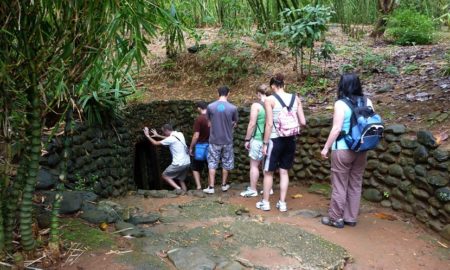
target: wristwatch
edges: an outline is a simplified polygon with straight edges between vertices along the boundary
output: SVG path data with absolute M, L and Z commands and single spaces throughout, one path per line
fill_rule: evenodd
M 268 145 L 268 142 L 263 142 L 263 145 Z

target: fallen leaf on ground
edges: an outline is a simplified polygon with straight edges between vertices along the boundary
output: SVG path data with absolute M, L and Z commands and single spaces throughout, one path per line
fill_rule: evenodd
M 297 193 L 299 194 L 292 195 L 291 198 L 296 199 L 302 198 L 303 196 L 304 195 Z
M 392 215 L 384 213 L 374 213 L 374 216 L 380 219 L 388 220 L 390 221 L 394 221 L 398 219 L 398 218 Z
M 224 237 L 224 239 L 227 239 L 233 236 L 235 234 L 230 233 L 229 234 L 225 234 Z

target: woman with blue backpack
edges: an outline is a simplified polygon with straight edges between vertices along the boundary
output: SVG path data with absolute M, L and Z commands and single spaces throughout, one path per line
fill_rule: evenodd
M 363 95 L 362 87 L 358 76 L 354 74 L 345 74 L 341 76 L 338 88 L 338 99 L 335 103 L 332 128 L 321 154 L 322 158 L 327 159 L 331 147 L 331 174 L 332 192 L 330 205 L 327 217 L 322 217 L 321 224 L 332 226 L 338 228 L 342 228 L 346 225 L 351 226 L 356 226 L 359 211 L 363 177 L 364 172 L 366 165 L 366 151 L 375 148 L 381 137 L 384 128 L 379 115 L 375 114 L 371 100 L 367 98 Z

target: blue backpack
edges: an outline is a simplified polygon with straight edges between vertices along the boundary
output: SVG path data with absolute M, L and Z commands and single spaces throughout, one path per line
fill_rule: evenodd
M 371 106 L 367 106 L 367 97 L 362 97 L 357 99 L 356 104 L 348 98 L 340 99 L 347 104 L 352 111 L 352 113 L 349 132 L 342 131 L 338 139 L 344 139 L 349 149 L 355 152 L 364 152 L 376 148 L 383 136 L 384 128 L 383 122 L 380 115 L 376 114 Z

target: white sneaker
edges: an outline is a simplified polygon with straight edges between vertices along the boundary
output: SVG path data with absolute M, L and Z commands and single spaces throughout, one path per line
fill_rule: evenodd
M 269 211 L 270 209 L 270 202 L 262 200 L 256 203 L 256 208 L 260 209 L 264 211 Z
M 240 193 L 240 196 L 245 197 L 256 197 L 258 195 L 257 191 L 254 190 L 249 187 L 246 187 L 248 188 L 244 191 Z
M 276 208 L 279 209 L 280 212 L 286 212 L 287 210 L 287 206 L 286 202 L 278 201 L 276 205 Z
M 203 192 L 209 194 L 214 194 L 215 190 L 214 191 L 214 187 L 210 187 L 208 186 L 207 188 L 203 189 Z
M 221 186 L 221 190 L 224 192 L 229 191 L 227 190 L 231 187 L 230 186 L 229 184 L 226 184 Z
M 274 193 L 272 188 L 269 193 L 269 195 L 273 195 Z M 261 196 L 264 192 L 262 189 L 260 192 Z

